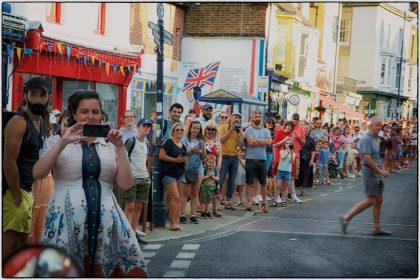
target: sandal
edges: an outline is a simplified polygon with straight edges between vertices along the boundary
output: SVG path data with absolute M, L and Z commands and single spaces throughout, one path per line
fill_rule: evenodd
M 281 207 L 287 207 L 287 205 L 285 201 L 282 201 L 280 204 Z
M 226 204 L 226 200 L 224 199 L 222 199 L 220 203 L 221 205 L 225 205 Z
M 230 204 L 226 204 L 225 207 L 225 209 L 230 210 L 236 210 L 236 208 L 231 205 L 233 204 L 228 203 Z
M 274 201 L 273 201 L 271 205 L 268 207 L 277 207 L 278 205 L 278 203 Z
M 220 212 L 214 211 L 213 214 L 213 216 L 218 217 L 222 217 L 222 214 Z

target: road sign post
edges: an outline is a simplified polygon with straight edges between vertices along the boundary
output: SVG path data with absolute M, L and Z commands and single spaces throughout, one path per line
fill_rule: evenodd
M 154 149 L 153 180 L 153 216 L 154 226 L 158 228 L 161 227 L 165 227 L 165 210 L 163 186 L 162 185 L 159 170 L 160 165 L 159 154 L 163 136 L 161 132 L 163 127 L 163 91 L 164 87 L 163 74 L 164 50 L 164 44 L 166 43 L 172 45 L 172 34 L 164 30 L 163 17 L 164 13 L 163 3 L 157 3 L 158 24 L 157 25 L 150 21 L 148 25 L 152 30 L 153 37 L 156 44 L 157 61 L 156 98 L 156 103 L 158 124 L 157 131 L 160 131 L 156 136 L 156 145 Z

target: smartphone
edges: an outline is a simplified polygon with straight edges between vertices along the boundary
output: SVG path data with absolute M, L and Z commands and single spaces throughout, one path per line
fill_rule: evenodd
M 181 155 L 183 157 L 187 156 L 187 152 L 182 152 Z
M 105 137 L 107 136 L 110 129 L 109 125 L 105 124 L 85 124 L 83 128 L 83 136 L 92 137 Z

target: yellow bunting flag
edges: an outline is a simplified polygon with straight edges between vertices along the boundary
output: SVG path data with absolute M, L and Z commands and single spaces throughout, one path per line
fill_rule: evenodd
M 95 56 L 91 56 L 91 59 L 93 66 L 95 62 L 95 60 L 96 57 Z
M 17 47 L 16 50 L 19 62 L 20 62 L 22 50 L 22 48 Z
M 62 54 L 62 43 L 56 43 L 57 48 L 60 54 Z
M 125 76 L 124 71 L 124 66 L 120 66 L 120 69 L 123 76 Z
M 167 83 L 165 86 L 165 92 L 168 93 L 171 87 L 171 84 Z
M 137 72 L 137 64 L 134 64 L 133 67 L 133 74 L 135 75 Z
M 142 84 L 143 84 L 142 88 L 145 92 L 146 88 L 146 82 L 143 81 Z
M 105 63 L 105 68 L 107 76 L 109 75 L 110 65 L 109 63 Z

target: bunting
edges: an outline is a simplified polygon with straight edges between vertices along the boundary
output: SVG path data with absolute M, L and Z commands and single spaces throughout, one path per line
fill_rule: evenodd
M 114 71 L 114 73 L 116 73 L 117 65 L 113 64 L 112 66 Z
M 83 55 L 83 60 L 85 65 L 87 65 L 87 56 L 85 55 Z
M 17 56 L 18 56 L 18 60 L 20 63 L 21 56 L 22 48 L 18 48 L 20 47 L 16 48 Z
M 71 53 L 71 46 L 70 45 L 66 45 L 66 50 L 67 58 L 70 59 Z
M 26 55 L 31 56 L 32 54 L 32 49 L 24 48 L 23 53 Z
M 96 64 L 95 63 L 95 56 L 91 56 L 92 65 Z
M 107 76 L 109 76 L 110 64 L 109 63 L 105 63 L 105 68 Z
M 169 92 L 170 89 L 172 85 L 168 83 L 168 84 L 165 85 L 165 92 Z
M 56 46 L 58 51 L 62 56 L 62 43 L 56 43 Z
M 123 76 L 125 76 L 124 69 L 124 67 L 122 66 L 120 66 L 120 69 Z

